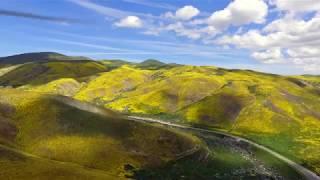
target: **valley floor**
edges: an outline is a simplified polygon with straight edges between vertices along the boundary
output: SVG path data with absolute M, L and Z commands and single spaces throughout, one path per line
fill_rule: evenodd
M 195 134 L 202 139 L 209 145 L 210 149 L 217 157 L 222 158 L 220 163 L 215 163 L 220 165 L 226 163 L 231 163 L 229 167 L 225 167 L 221 171 L 225 173 L 217 172 L 214 178 L 221 179 L 219 178 L 226 179 L 238 177 L 245 178 L 253 176 L 252 177 L 260 179 L 261 177 L 275 179 L 297 179 L 320 180 L 320 177 L 311 171 L 270 149 L 243 138 L 228 134 L 228 133 L 219 131 L 202 129 L 160 120 L 151 118 L 131 116 L 128 118 L 135 121 L 141 121 L 143 122 L 160 124 L 170 128 L 178 128 Z M 226 154 L 231 159 L 222 159 Z M 246 161 L 246 164 L 241 164 L 241 159 Z M 236 165 L 233 168 L 232 165 Z M 211 172 L 215 172 L 213 169 Z M 228 172 L 224 172 L 226 169 Z

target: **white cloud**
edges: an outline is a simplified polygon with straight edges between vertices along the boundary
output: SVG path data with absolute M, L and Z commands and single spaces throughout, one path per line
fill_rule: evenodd
M 141 19 L 139 17 L 135 16 L 128 16 L 124 18 L 120 20 L 121 21 L 115 23 L 116 26 L 120 27 L 135 28 L 141 28 L 143 24 Z
M 184 20 L 188 20 L 198 15 L 200 11 L 196 8 L 192 6 L 188 5 L 189 6 L 184 6 L 184 7 L 177 10 L 175 14 L 176 14 L 176 18 L 179 19 Z
M 188 6 L 185 6 L 179 9 L 174 13 L 176 14 L 174 14 L 171 12 L 166 12 L 163 16 L 163 17 L 168 18 L 179 20 L 183 20 L 184 21 L 189 20 L 198 15 L 201 12 L 198 9 L 190 5 L 186 5 Z
M 236 47 L 248 49 L 253 51 L 252 57 L 264 63 L 277 63 L 286 60 L 286 63 L 304 68 L 305 71 L 320 71 L 320 15 L 315 15 L 307 20 L 305 20 L 296 16 L 287 15 L 273 21 L 260 30 L 250 30 L 247 32 L 242 34 L 228 35 L 223 36 L 215 41 L 217 44 L 226 45 L 235 45 Z
M 315 11 L 320 10 L 320 1 L 318 0 L 269 0 L 270 2 L 270 4 L 275 5 L 279 10 L 284 11 L 296 12 L 311 11 Z
M 218 39 L 215 43 L 222 44 L 233 44 L 237 46 L 242 48 L 255 49 L 263 49 L 273 47 L 279 47 L 288 48 L 308 46 L 312 45 L 315 46 L 320 46 L 320 16 L 315 16 L 309 20 L 296 19 L 292 18 L 285 17 L 281 19 L 276 20 L 267 25 L 264 29 L 260 30 L 250 30 L 243 34 L 238 34 L 231 36 L 224 36 Z
M 212 26 L 198 27 L 189 27 L 185 25 L 181 22 L 177 22 L 168 25 L 162 28 L 161 31 L 171 31 L 175 32 L 178 36 L 182 36 L 186 37 L 190 39 L 197 40 L 201 38 L 208 37 L 210 37 L 216 35 L 218 31 Z
M 201 33 L 196 30 L 186 28 L 181 22 L 176 22 L 178 23 L 170 24 L 164 28 L 165 30 L 169 31 L 173 31 L 179 36 L 185 36 L 191 39 L 199 39 L 201 37 Z
M 267 15 L 268 11 L 268 7 L 266 3 L 262 0 L 235 0 L 229 4 L 225 9 L 218 11 L 214 12 L 208 19 L 208 23 L 220 29 L 224 29 L 231 25 L 239 26 L 240 25 L 252 23 L 257 23 L 259 24 L 265 22 L 265 18 Z
M 154 35 L 161 35 L 162 32 L 172 32 L 177 36 L 181 36 L 195 40 L 200 40 L 206 44 L 214 42 L 214 46 L 228 47 L 231 51 L 235 51 L 234 47 L 250 50 L 252 57 L 262 63 L 272 64 L 275 63 L 284 63 L 302 68 L 306 71 L 320 71 L 320 0 L 232 0 L 224 9 L 213 12 L 211 15 L 202 13 L 200 15 L 200 10 L 190 5 L 183 6 L 175 11 L 165 13 L 159 16 L 135 12 L 131 12 L 99 5 L 90 0 L 68 0 L 74 3 L 109 17 L 110 21 L 118 21 L 113 24 L 118 27 L 137 28 L 141 28 L 143 34 Z M 166 9 L 167 5 L 159 3 L 149 2 L 145 0 L 122 0 L 124 1 L 141 5 Z M 229 31 L 230 27 L 237 27 L 238 30 Z M 251 24 L 259 24 L 259 26 L 251 26 Z M 143 17 L 144 22 L 138 17 Z M 269 11 L 271 16 L 268 16 Z
M 305 58 L 316 57 L 320 57 L 320 49 L 316 47 L 311 47 L 305 46 L 307 47 L 290 48 L 292 49 L 287 50 L 288 55 L 294 58 Z
M 281 63 L 283 60 L 283 55 L 280 48 L 271 48 L 273 49 L 268 49 L 264 51 L 255 52 L 251 54 L 252 57 L 264 63 L 268 64 Z

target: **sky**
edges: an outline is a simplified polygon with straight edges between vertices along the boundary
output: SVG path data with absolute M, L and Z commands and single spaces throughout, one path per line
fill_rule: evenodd
M 85 56 L 95 59 L 122 59 L 137 62 L 152 58 L 165 62 L 196 65 L 209 65 L 230 68 L 251 69 L 266 72 L 281 74 L 320 74 L 320 0 L 30 0 L 29 0 L 0 0 L 0 56 L 5 56 L 29 52 L 56 52 L 68 55 Z

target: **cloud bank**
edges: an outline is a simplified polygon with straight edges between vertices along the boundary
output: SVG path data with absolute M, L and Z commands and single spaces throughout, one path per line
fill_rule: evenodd
M 320 0 L 232 0 L 226 7 L 214 11 L 208 14 L 203 12 L 194 5 L 186 4 L 179 8 L 156 15 L 125 11 L 104 6 L 95 3 L 89 0 L 68 0 L 76 4 L 104 15 L 113 18 L 113 24 L 119 28 L 139 28 L 142 34 L 160 36 L 163 34 L 172 34 L 179 37 L 184 37 L 193 41 L 197 41 L 217 47 L 227 47 L 231 50 L 244 50 L 250 52 L 250 57 L 258 62 L 262 64 L 286 64 L 293 67 L 303 68 L 306 73 L 315 73 L 320 72 Z M 161 6 L 156 3 L 147 3 L 143 0 L 123 0 L 125 1 L 151 7 L 151 6 Z

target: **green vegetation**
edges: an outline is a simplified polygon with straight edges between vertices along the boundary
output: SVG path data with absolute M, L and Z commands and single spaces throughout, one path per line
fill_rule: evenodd
M 185 152 L 194 149 L 200 152 L 203 146 L 200 140 L 194 137 L 146 124 L 125 120 L 119 115 L 106 109 L 99 108 L 90 104 L 81 103 L 66 97 L 58 96 L 49 96 L 44 94 L 12 89 L 2 89 L 0 92 L 0 140 L 1 144 L 17 149 L 17 151 L 27 152 L 39 158 L 72 163 L 85 168 L 100 170 L 108 175 L 124 177 L 128 173 L 125 167 L 144 168 L 161 166 L 180 157 Z M 37 159 L 31 159 L 25 162 L 16 163 L 12 161 L 7 156 L 0 162 L 1 168 L 0 173 L 5 172 L 10 175 L 14 175 L 18 169 L 13 168 L 29 164 L 32 165 L 38 161 Z M 46 169 L 49 171 L 59 165 L 45 160 L 40 161 L 39 167 L 42 162 L 49 167 L 40 168 L 39 173 L 33 168 L 33 173 L 37 174 L 41 177 Z M 26 173 L 32 169 L 26 167 L 22 173 Z M 69 166 L 65 171 L 67 177 L 74 174 L 68 174 Z M 64 167 L 58 167 L 57 174 L 52 174 L 58 176 L 59 169 Z
M 107 102 L 112 101 L 117 98 L 123 93 L 127 91 L 130 91 L 135 88 L 139 85 L 145 82 L 150 78 L 151 72 L 147 70 L 138 70 L 129 66 L 122 66 L 122 67 L 114 70 L 108 73 L 103 73 L 98 77 L 88 83 L 75 97 L 78 99 L 88 101 L 93 101 L 99 103 L 103 103 Z
M 17 87 L 25 85 L 39 85 L 43 84 L 62 78 L 74 78 L 79 81 L 85 81 L 88 77 L 96 74 L 102 72 L 108 71 L 108 68 L 104 65 L 100 63 L 92 61 L 53 61 L 51 62 L 29 63 L 22 65 L 15 69 L 1 76 L 0 77 L 0 85 L 5 86 L 10 86 Z
M 196 157 L 189 157 L 172 162 L 161 168 L 154 168 L 135 170 L 133 174 L 136 179 L 146 180 L 149 179 L 186 179 L 190 180 L 197 179 L 203 180 L 210 179 L 221 179 L 225 180 L 234 179 L 252 179 L 256 180 L 263 179 L 281 179 L 300 180 L 305 178 L 293 171 L 289 166 L 268 154 L 252 147 L 250 147 L 227 138 L 215 136 L 205 136 L 199 135 L 208 145 L 211 151 L 211 154 L 205 162 L 200 162 L 196 160 Z
M 58 94 L 66 96 L 73 96 L 78 92 L 82 85 L 77 81 L 71 78 L 63 78 L 56 80 L 49 82 L 49 83 L 33 87 L 32 86 L 32 91 L 44 93 L 49 93 Z
M 62 162 L 51 160 L 46 159 L 23 153 L 13 150 L 8 149 L 4 147 L 0 146 L 0 168 L 1 166 L 0 175 L 0 179 L 23 179 L 27 180 L 42 179 L 58 179 L 64 180 L 77 179 L 87 179 L 104 180 L 121 179 L 125 179 L 120 177 L 111 175 L 105 172 L 86 168 L 82 166 L 75 164 Z
M 139 114 L 162 117 L 165 113 L 169 117 L 176 117 L 186 123 L 209 128 L 219 128 L 253 140 L 269 147 L 320 173 L 319 155 L 320 143 L 320 135 L 318 130 L 320 126 L 320 106 L 319 99 L 320 89 L 318 83 L 320 77 L 307 77 L 303 76 L 293 77 L 288 77 L 242 70 L 228 70 L 212 67 L 181 66 L 168 69 L 149 70 L 145 74 L 148 78 L 141 82 L 138 77 L 146 71 L 126 66 L 103 74 L 104 79 L 112 80 L 121 78 L 136 82 L 130 88 L 124 89 L 126 80 L 118 80 L 114 83 L 100 83 L 94 80 L 85 88 L 80 90 L 75 97 L 81 100 L 91 101 L 125 113 Z M 133 73 L 126 75 L 128 67 Z M 121 76 L 115 72 L 125 72 Z M 94 92 L 89 95 L 82 92 L 89 92 Z M 96 101 L 98 99 L 104 101 Z
M 0 75 L 0 86 L 12 86 L 26 89 L 31 92 L 37 92 L 68 95 L 82 101 L 92 102 L 105 107 L 124 113 L 164 118 L 169 118 L 173 117 L 181 122 L 206 128 L 217 128 L 247 138 L 264 145 L 288 157 L 320 174 L 320 135 L 319 131 L 320 125 L 320 77 L 307 75 L 301 76 L 283 76 L 257 72 L 249 70 L 230 70 L 221 68 L 202 66 L 189 66 L 166 64 L 152 59 L 141 63 L 128 63 L 124 61 L 105 60 L 101 62 L 89 61 L 62 61 L 42 62 L 25 64 Z M 100 138 L 89 139 L 78 138 L 78 134 L 68 137 L 61 136 L 47 139 L 43 142 L 37 139 L 36 147 L 26 147 L 33 152 L 44 152 L 48 149 L 51 151 L 60 152 L 65 150 L 51 148 L 65 145 L 61 142 L 74 143 L 73 151 L 88 145 L 98 149 L 106 147 Z M 68 117 L 68 114 L 82 114 L 69 107 L 65 107 L 71 112 L 52 114 L 44 113 L 46 117 L 51 116 L 60 119 L 60 117 Z M 92 153 L 84 150 L 80 155 L 75 154 L 78 158 Z M 59 112 L 62 105 L 55 105 L 50 109 Z M 120 142 L 111 140 L 106 143 L 116 144 Z M 5 143 L 9 145 L 8 138 L 2 138 Z M 7 130 L 13 126 L 6 123 Z M 36 122 L 32 128 L 40 126 Z M 133 157 L 131 164 L 137 163 Z M 82 115 L 88 118 L 98 118 Z M 67 157 L 68 151 L 63 152 Z M 31 125 L 26 122 L 26 127 Z M 20 135 L 25 131 L 19 131 Z M 25 142 L 24 137 L 20 141 Z M 31 140 L 36 138 L 32 135 Z M 41 107 L 46 107 L 42 103 Z M 89 164 L 89 162 L 79 162 Z M 51 102 L 47 104 L 55 104 Z
M 130 62 L 122 60 L 101 60 L 100 62 L 106 65 L 110 68 L 112 69 L 120 67 L 124 65 L 134 65 L 135 63 Z
M 180 65 L 176 64 L 167 64 L 162 62 L 158 60 L 152 59 L 148 59 L 138 64 L 136 64 L 137 69 L 138 68 L 145 69 L 155 70 L 160 69 L 167 69 L 172 68 Z
M 1 76 L 13 70 L 14 70 L 20 66 L 21 65 L 3 65 L 1 66 L 0 64 L 0 76 Z

